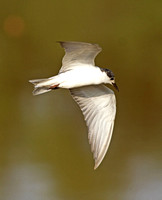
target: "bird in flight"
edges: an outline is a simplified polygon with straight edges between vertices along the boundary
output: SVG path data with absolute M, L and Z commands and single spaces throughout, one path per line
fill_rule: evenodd
M 94 60 L 98 53 L 102 50 L 100 46 L 96 44 L 87 43 L 81 42 L 74 42 L 68 41 L 66 42 L 59 42 L 61 46 L 65 49 L 65 54 L 62 61 L 62 66 L 58 74 L 49 78 L 41 79 L 29 80 L 30 83 L 34 84 L 34 88 L 33 95 L 37 95 L 41 94 L 57 89 L 62 88 L 69 89 L 72 97 L 76 102 L 79 106 L 84 116 L 85 121 L 88 128 L 88 137 L 91 148 L 95 162 L 94 170 L 98 167 L 102 161 L 108 149 L 112 135 L 114 124 L 115 117 L 116 113 L 116 100 L 114 92 L 103 84 L 109 84 L 113 85 L 115 89 L 119 91 L 117 86 L 115 82 L 115 77 L 112 71 L 108 69 L 102 68 L 95 66 Z

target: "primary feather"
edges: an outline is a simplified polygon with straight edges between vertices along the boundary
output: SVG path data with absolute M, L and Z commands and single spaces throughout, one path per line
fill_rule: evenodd
M 114 92 L 105 86 L 103 85 L 96 85 L 98 86 L 92 85 L 94 86 L 87 86 L 78 88 L 70 89 L 71 94 L 73 98 L 78 104 L 83 113 L 88 129 L 88 134 L 89 142 L 91 145 L 91 151 L 93 152 L 93 156 L 95 161 L 95 165 L 94 169 L 95 169 L 99 166 L 103 159 L 108 149 L 112 135 L 115 117 L 116 111 L 116 101 L 115 97 Z
M 71 68 L 75 66 L 75 67 L 79 64 L 86 64 L 95 66 L 94 65 L 94 60 L 98 53 L 102 50 L 101 47 L 100 48 L 98 44 L 93 44 L 81 42 L 59 42 L 61 46 L 65 49 L 65 54 L 62 61 L 62 68 L 61 66 L 60 72 L 63 72 L 70 69 Z

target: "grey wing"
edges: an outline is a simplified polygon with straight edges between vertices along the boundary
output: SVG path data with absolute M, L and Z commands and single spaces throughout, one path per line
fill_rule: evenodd
M 103 159 L 108 149 L 112 135 L 115 117 L 116 111 L 116 100 L 114 92 L 105 86 L 104 85 L 100 85 L 94 86 L 96 85 L 92 86 L 87 86 L 78 88 L 70 89 L 71 94 L 73 98 L 78 104 L 82 111 L 88 128 L 88 134 L 89 142 L 91 145 L 91 150 L 93 153 L 93 157 L 95 161 L 95 165 L 94 169 L 95 169 L 99 166 Z
M 60 70 L 60 72 L 63 72 L 69 69 L 74 66 L 81 64 L 87 64 L 94 65 L 94 60 L 98 53 L 102 50 L 100 46 L 99 48 L 99 45 L 95 44 L 80 42 L 59 42 L 61 46 L 65 49 L 65 55 L 63 58 L 62 63 L 62 67 Z

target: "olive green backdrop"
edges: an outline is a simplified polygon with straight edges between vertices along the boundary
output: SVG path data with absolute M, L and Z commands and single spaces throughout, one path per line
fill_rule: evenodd
M 38 0 L 0 0 L 0 125 L 0 199 L 5 200 L 104 200 L 143 200 L 162 199 L 162 157 L 161 110 L 161 94 L 162 53 L 161 48 L 162 42 L 161 31 L 162 23 L 161 1 L 155 0 L 128 1 L 112 0 L 86 0 L 81 1 L 71 0 L 48 0 L 44 1 Z M 64 52 L 57 42 L 61 40 L 80 41 L 98 43 L 103 49 L 96 60 L 96 65 L 111 69 L 116 76 L 116 81 L 120 89 L 119 93 L 115 91 L 117 100 L 117 113 L 112 141 L 108 152 L 100 167 L 95 172 L 93 168 L 94 164 L 87 137 L 87 130 L 81 112 L 69 94 L 68 90 L 57 90 L 50 93 L 34 97 L 32 95 L 32 85 L 28 83 L 29 79 L 49 77 L 56 74 L 61 66 L 61 60 Z

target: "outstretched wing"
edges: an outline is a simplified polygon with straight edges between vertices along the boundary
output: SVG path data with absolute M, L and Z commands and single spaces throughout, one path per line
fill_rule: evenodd
M 93 157 L 95 161 L 95 165 L 94 169 L 95 169 L 99 166 L 103 159 L 106 153 L 109 146 L 112 135 L 115 117 L 116 111 L 116 99 L 113 91 L 103 85 L 93 85 L 91 86 L 87 86 L 78 88 L 70 89 L 71 94 L 73 98 L 78 104 L 82 111 L 88 128 L 88 134 L 89 142 L 91 145 L 91 150 L 93 153 Z
M 68 70 L 75 66 L 82 64 L 87 64 L 94 65 L 94 60 L 98 53 L 102 50 L 101 47 L 98 46 L 100 45 L 87 43 L 79 42 L 59 42 L 61 46 L 65 49 L 65 55 L 63 58 L 62 63 L 62 67 L 60 70 L 60 72 L 63 72 Z

